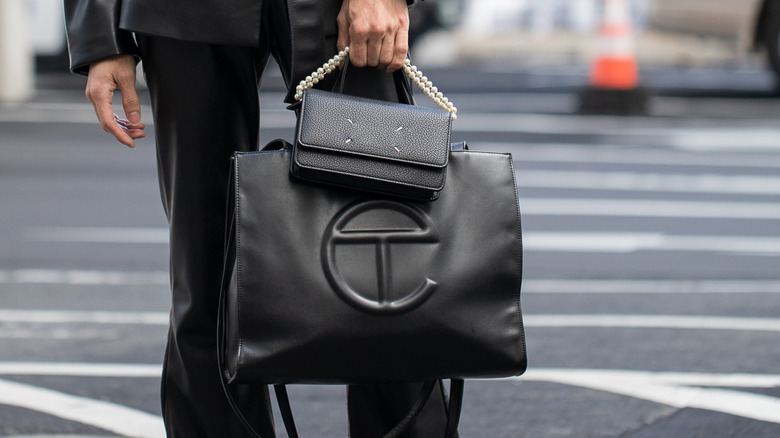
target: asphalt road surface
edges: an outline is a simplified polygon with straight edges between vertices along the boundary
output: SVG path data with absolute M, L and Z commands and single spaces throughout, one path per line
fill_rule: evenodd
M 469 70 L 428 72 L 461 109 L 453 137 L 468 140 L 473 149 L 510 151 L 515 159 L 524 229 L 525 265 L 523 300 L 530 367 L 524 377 L 467 382 L 460 436 L 505 438 L 610 437 L 630 438 L 691 437 L 774 438 L 780 436 L 780 126 L 780 104 L 764 71 L 654 71 L 645 78 L 656 93 L 648 117 L 576 116 L 576 88 L 583 78 L 581 67 L 521 71 Z M 134 152 L 112 142 L 98 127 L 80 92 L 45 90 L 31 103 L 0 105 L 0 437 L 163 437 L 158 392 L 169 305 L 166 224 L 159 202 L 152 140 L 142 141 Z M 346 437 L 345 389 L 337 386 L 297 386 L 290 391 L 303 437 Z M 286 113 L 273 78 L 263 96 L 263 140 L 291 136 L 292 114 Z

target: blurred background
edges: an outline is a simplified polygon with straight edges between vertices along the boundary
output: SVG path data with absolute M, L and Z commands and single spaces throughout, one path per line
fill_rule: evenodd
M 599 29 L 605 10 L 601 0 L 428 0 L 417 5 L 412 15 L 412 41 L 415 60 L 430 67 L 481 64 L 520 68 L 544 65 L 587 65 L 597 54 Z M 764 67 L 779 72 L 777 12 L 769 6 L 773 1 L 760 0 L 627 0 L 636 48 L 635 57 L 644 68 L 671 67 L 680 69 L 705 68 L 739 69 Z M 6 39 L 12 40 L 17 52 L 27 52 L 26 56 L 34 56 L 34 66 L 39 75 L 38 86 L 47 87 L 53 73 L 63 73 L 67 67 L 67 50 L 63 26 L 62 9 L 59 0 L 8 0 L 3 3 Z M 27 67 L 17 66 L 20 71 Z
M 524 276 L 522 295 L 530 370 L 520 378 L 467 381 L 461 428 L 461 437 L 777 438 L 780 434 L 780 100 L 778 89 L 780 0 L 426 0 L 412 11 L 412 54 L 414 61 L 459 108 L 452 140 L 467 140 L 473 150 L 509 152 L 513 157 L 523 222 Z M 159 201 L 151 111 L 140 77 L 142 112 L 149 136 L 133 150 L 122 147 L 101 130 L 84 95 L 85 78 L 69 74 L 60 0 L 0 0 L 0 436 L 17 438 L 162 437 L 158 385 L 169 311 L 167 224 Z M 346 437 L 345 394 L 341 387 L 296 386 L 290 390 L 302 436 Z M 285 109 L 282 79 L 274 67 L 268 69 L 261 88 L 261 142 L 293 137 L 294 115 Z M 431 105 L 420 92 L 417 104 Z

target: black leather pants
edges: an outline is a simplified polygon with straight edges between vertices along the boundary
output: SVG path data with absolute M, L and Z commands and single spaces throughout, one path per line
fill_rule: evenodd
M 138 35 L 146 78 L 152 98 L 161 196 L 170 227 L 170 265 L 172 288 L 172 308 L 162 384 L 162 409 L 169 438 L 229 438 L 250 436 L 239 424 L 223 395 L 216 358 L 216 315 L 223 257 L 223 243 L 228 175 L 233 150 L 257 150 L 259 119 L 257 86 L 268 55 L 264 49 L 203 44 L 149 36 Z M 413 401 L 419 385 L 373 385 L 349 387 L 350 435 L 354 438 L 380 437 L 402 418 Z M 265 438 L 274 437 L 267 389 L 263 387 L 239 388 L 236 395 L 246 415 Z M 445 424 L 444 394 L 439 387 L 405 437 L 428 438 L 443 436 Z

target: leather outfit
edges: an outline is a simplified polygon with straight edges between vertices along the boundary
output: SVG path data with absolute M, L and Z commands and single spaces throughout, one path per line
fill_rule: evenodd
M 259 107 L 257 88 L 269 55 L 275 56 L 289 89 L 334 53 L 337 31 L 335 18 L 342 3 L 338 0 L 263 0 L 232 0 L 64 0 L 72 71 L 86 75 L 90 63 L 115 54 L 132 54 L 141 57 L 152 101 L 161 197 L 170 228 L 170 265 L 172 288 L 171 320 L 162 379 L 162 410 L 169 438 L 216 438 L 249 436 L 234 416 L 223 393 L 216 358 L 216 316 L 222 266 L 226 197 L 231 154 L 236 150 L 258 149 Z M 349 386 L 350 436 L 360 438 L 382 436 L 404 416 L 417 393 L 419 384 Z M 267 389 L 262 387 L 239 387 L 234 394 L 245 414 L 264 438 L 274 437 Z M 388 99 L 397 98 L 393 76 L 374 69 L 350 68 L 346 92 Z M 443 435 L 446 423 L 444 391 L 440 386 L 404 437 L 427 438 Z

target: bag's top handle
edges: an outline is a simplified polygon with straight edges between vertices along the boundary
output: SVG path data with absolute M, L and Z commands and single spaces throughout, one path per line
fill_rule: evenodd
M 416 66 L 412 65 L 410 59 L 407 58 L 403 68 L 408 77 L 427 95 L 441 108 L 451 113 L 452 120 L 456 120 L 458 110 L 450 100 L 441 93 L 425 75 Z M 340 66 L 348 56 L 349 51 L 349 47 L 346 47 L 299 83 L 297 87 L 294 97 L 297 102 L 302 99 L 304 90 L 311 88 L 322 80 L 328 74 L 332 72 Z

